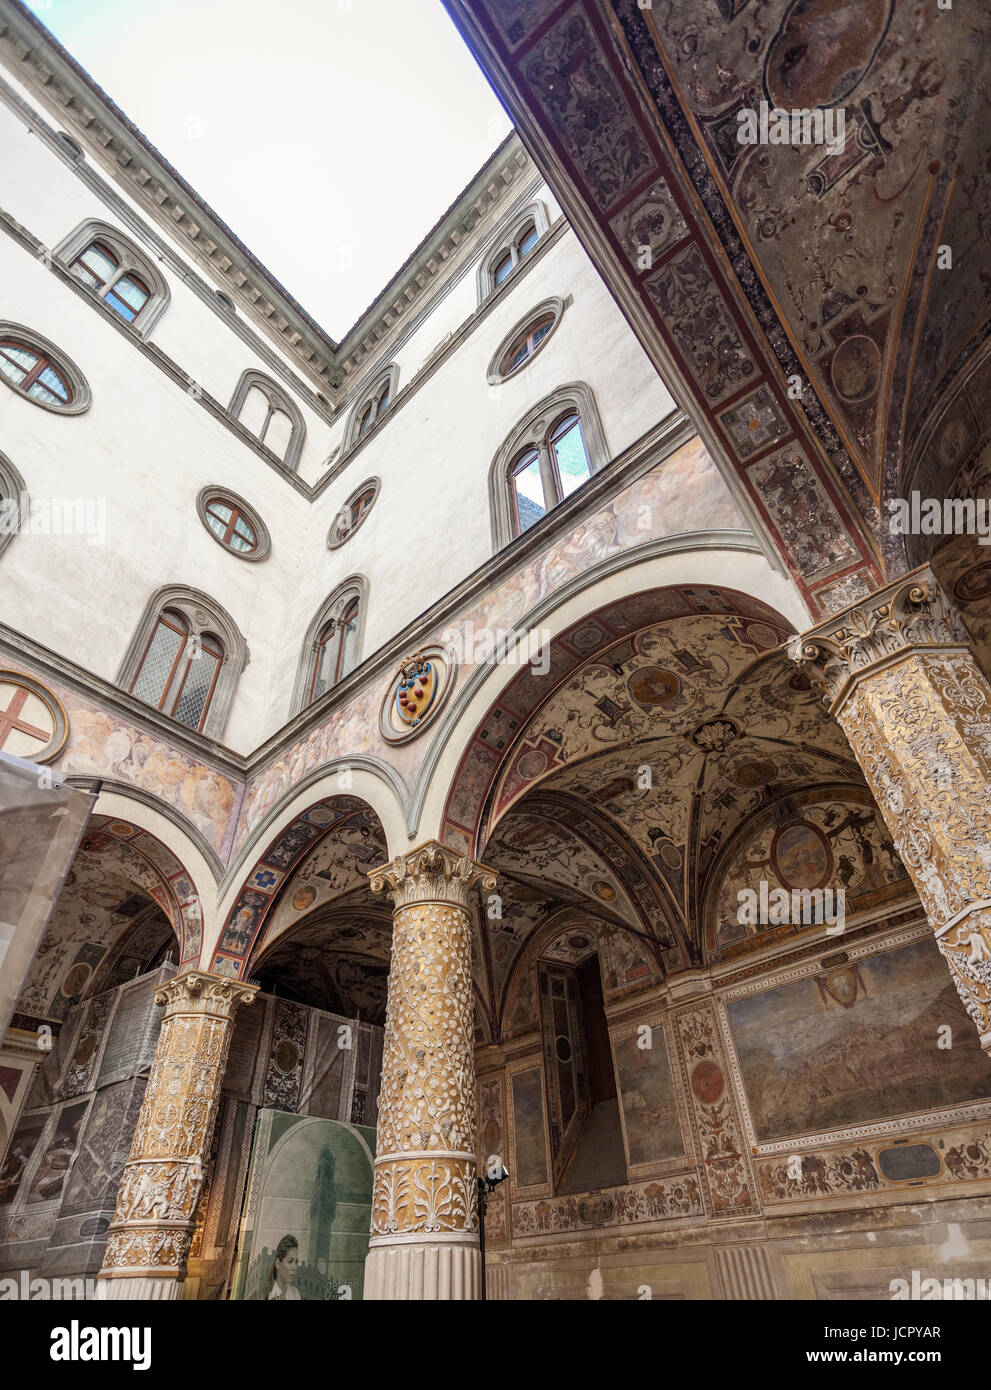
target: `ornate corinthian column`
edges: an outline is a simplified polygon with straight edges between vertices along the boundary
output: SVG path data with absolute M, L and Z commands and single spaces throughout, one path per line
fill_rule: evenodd
M 378 1120 L 370 1247 L 366 1263 L 365 1299 L 473 1299 L 479 1297 L 480 1271 L 477 1195 L 470 891 L 479 883 L 488 891 L 496 887 L 495 873 L 433 841 L 370 874 L 372 891 L 388 890 L 395 903 L 393 939 Z
M 156 994 L 155 1003 L 165 1006 L 164 1018 L 129 1157 L 124 1172 L 100 1276 L 99 1297 L 116 1299 L 174 1299 L 180 1296 L 228 1052 L 234 1014 L 239 1003 L 250 1003 L 258 987 L 194 970 L 171 979 Z
M 914 883 L 965 1006 L 980 1032 L 983 1047 L 991 1052 L 991 688 L 973 658 L 966 629 L 927 565 L 794 640 L 790 653 L 823 692 L 826 703 L 843 728 Z

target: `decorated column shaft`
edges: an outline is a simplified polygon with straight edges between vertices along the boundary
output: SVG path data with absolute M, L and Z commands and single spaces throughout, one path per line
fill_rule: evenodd
M 166 1007 L 156 1052 L 120 1190 L 100 1276 L 99 1293 L 104 1298 L 172 1299 L 180 1297 L 229 1047 L 234 1015 L 239 1003 L 250 1003 L 258 987 L 194 970 L 171 979 L 155 994 L 155 1002 Z
M 480 1269 L 477 1193 L 470 893 L 477 884 L 493 890 L 497 879 L 491 871 L 433 841 L 370 874 L 372 891 L 389 890 L 395 907 L 375 1163 L 370 1246 L 366 1264 L 364 1296 L 368 1299 L 471 1299 L 479 1297 Z
M 843 728 L 911 876 L 962 999 L 981 1036 L 982 1046 L 991 1052 L 991 686 L 975 662 L 965 628 L 928 567 L 924 567 L 796 639 L 790 652 L 824 693 L 827 704 Z

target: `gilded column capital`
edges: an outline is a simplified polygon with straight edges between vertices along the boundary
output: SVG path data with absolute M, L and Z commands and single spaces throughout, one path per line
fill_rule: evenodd
M 832 714 L 838 711 L 860 679 L 913 652 L 967 648 L 969 639 L 959 615 L 940 586 L 928 564 L 899 579 L 792 640 L 788 655 L 805 671 L 820 690 Z
M 260 986 L 205 972 L 193 970 L 175 976 L 164 983 L 155 993 L 155 1003 L 165 1007 L 165 1018 L 181 1015 L 200 1015 L 231 1020 L 239 1005 L 251 1003 Z
M 392 898 L 397 909 L 419 903 L 439 902 L 468 908 L 471 890 L 477 885 L 485 891 L 493 891 L 497 885 L 497 875 L 493 870 L 434 841 L 430 841 L 411 852 L 398 856 L 389 863 L 369 872 L 371 891 L 377 893 L 386 890 Z

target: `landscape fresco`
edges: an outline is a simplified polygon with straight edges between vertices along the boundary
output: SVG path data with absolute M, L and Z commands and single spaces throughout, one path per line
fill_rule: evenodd
M 945 963 L 932 939 L 925 939 L 886 953 L 728 1004 L 729 1016 L 757 1138 L 767 1140 L 822 1131 L 991 1097 L 991 1062 L 981 1050 L 975 1028 L 963 1008 Z M 938 1046 L 944 1024 L 952 1029 L 952 1047 Z
M 655 1026 L 652 1031 L 652 1047 L 639 1048 L 637 1033 L 611 1040 L 628 1144 L 628 1160 L 631 1165 L 640 1165 L 678 1156 L 684 1152 L 671 1071 L 662 1030 Z

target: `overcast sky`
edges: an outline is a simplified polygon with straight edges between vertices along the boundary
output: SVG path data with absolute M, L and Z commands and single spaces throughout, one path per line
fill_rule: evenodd
M 439 0 L 88 0 L 31 0 L 31 8 L 71 54 L 330 335 L 340 339 L 506 135 L 511 125 Z

